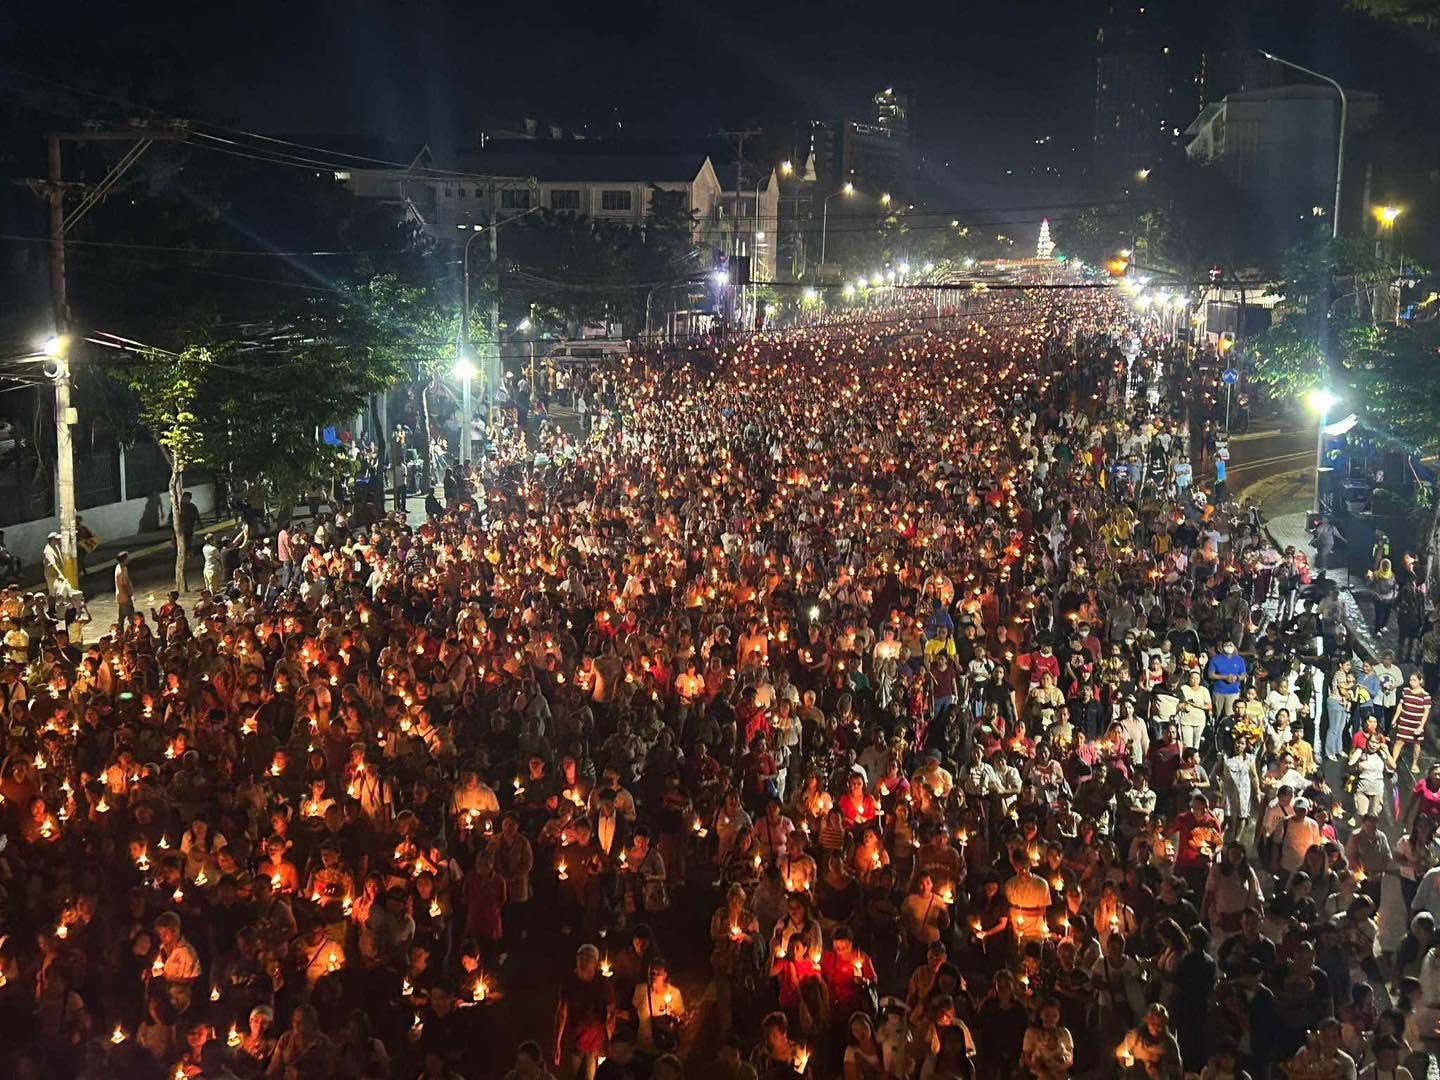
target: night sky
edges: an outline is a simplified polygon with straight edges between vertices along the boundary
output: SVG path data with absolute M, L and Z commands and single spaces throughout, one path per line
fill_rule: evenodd
M 919 149 L 937 170 L 950 161 L 956 189 L 1004 202 L 1004 167 L 1048 134 L 1058 147 L 1088 152 L 1094 81 L 1094 42 L 1104 0 L 975 3 L 851 2 L 727 5 L 676 2 L 463 4 L 452 0 L 258 1 L 237 5 L 157 4 L 134 0 L 9 4 L 0 15 L 0 64 L 202 119 L 326 144 L 325 137 L 360 136 L 455 146 L 472 145 L 483 125 L 528 114 L 597 132 L 690 137 L 725 127 L 867 115 L 869 95 L 888 85 L 913 92 Z M 1236 0 L 1254 41 L 1398 97 L 1414 93 L 1392 34 L 1342 11 L 1338 0 Z M 1156 0 L 1156 17 L 1192 20 L 1212 10 Z

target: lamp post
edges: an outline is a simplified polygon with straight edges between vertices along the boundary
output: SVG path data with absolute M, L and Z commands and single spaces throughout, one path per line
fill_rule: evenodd
M 462 465 L 471 462 L 472 392 L 472 382 L 477 369 L 474 362 L 466 350 L 456 358 L 452 371 L 461 381 L 462 392 L 461 411 L 462 415 L 460 447 L 460 458 Z
M 1324 467 L 1324 440 L 1329 411 L 1333 408 L 1337 401 L 1336 396 L 1324 387 L 1312 392 L 1309 396 L 1309 404 L 1317 414 L 1316 475 L 1312 501 L 1312 514 L 1318 519 L 1322 504 L 1321 497 L 1322 471 Z
M 1340 217 L 1348 106 L 1348 100 L 1345 90 L 1338 81 L 1328 76 L 1264 50 L 1260 50 L 1262 56 L 1271 61 L 1293 69 L 1328 83 L 1338 92 L 1340 103 L 1340 110 L 1337 155 L 1335 174 L 1334 203 L 1332 218 L 1332 238 L 1338 237 L 1339 221 Z
M 821 255 L 820 263 L 823 267 L 826 263 L 826 248 L 828 229 L 828 204 L 830 200 L 839 195 L 849 196 L 854 194 L 855 190 L 853 183 L 847 182 L 841 189 L 825 197 L 822 201 L 822 222 Z
M 532 335 L 527 340 L 528 362 L 529 376 L 532 388 L 532 393 L 538 394 L 537 383 L 537 372 L 535 362 L 534 339 Z M 527 315 L 516 327 L 516 331 L 520 333 L 528 333 L 533 330 L 533 322 L 531 316 Z M 533 305 L 531 307 L 533 313 Z
M 1404 264 L 1403 237 L 1399 233 L 1397 222 L 1402 212 L 1401 208 L 1393 205 L 1375 206 L 1373 213 L 1382 232 L 1395 235 L 1398 239 L 1396 246 L 1399 258 L 1399 265 L 1395 287 L 1395 325 L 1400 325 L 1401 291 L 1401 280 L 1404 276 Z M 1388 262 L 1388 250 L 1386 256 Z
M 470 283 L 469 260 L 471 245 L 481 234 L 484 227 L 479 224 L 474 224 L 464 246 L 461 339 L 461 356 L 456 360 L 455 373 L 462 378 L 462 417 L 459 454 L 461 463 L 470 463 L 472 459 L 472 412 L 471 385 L 475 372 L 470 339 Z

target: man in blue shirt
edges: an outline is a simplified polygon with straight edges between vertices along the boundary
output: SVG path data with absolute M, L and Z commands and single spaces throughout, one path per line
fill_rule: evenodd
M 941 628 L 948 630 L 953 637 L 955 626 L 953 619 L 949 612 L 937 598 L 933 603 L 932 609 L 926 621 L 925 628 L 925 638 L 930 639 L 937 637 Z
M 1210 680 L 1217 721 L 1232 715 L 1247 673 L 1245 660 L 1237 654 L 1235 642 L 1227 640 L 1222 645 L 1221 651 L 1212 657 L 1207 668 L 1207 675 Z

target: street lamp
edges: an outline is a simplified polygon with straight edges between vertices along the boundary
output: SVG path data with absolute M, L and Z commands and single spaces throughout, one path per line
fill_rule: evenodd
M 782 176 L 790 176 L 794 171 L 793 162 L 787 159 L 780 164 L 780 172 Z
M 1311 392 L 1308 397 L 1308 404 L 1317 415 L 1316 474 L 1312 502 L 1312 513 L 1317 519 L 1321 511 L 1321 495 L 1322 473 L 1324 466 L 1324 443 L 1327 415 L 1337 402 L 1337 397 L 1326 388 L 1320 388 Z
M 826 263 L 826 247 L 828 231 L 828 202 L 836 196 L 842 195 L 848 197 L 854 194 L 855 190 L 853 183 L 846 182 L 841 189 L 825 197 L 822 201 L 822 230 L 820 263 L 823 267 Z
M 881 193 L 879 200 L 882 206 L 889 206 L 891 202 L 891 197 L 889 193 Z
M 1376 206 L 1372 211 L 1381 230 L 1387 233 L 1398 233 L 1397 223 L 1402 211 L 1400 207 L 1392 205 Z M 1403 234 L 1396 246 L 1398 252 L 1399 264 L 1395 287 L 1395 326 L 1400 324 L 1402 279 L 1404 274 Z M 1387 250 L 1386 254 L 1387 262 L 1389 253 Z
M 1152 170 L 1149 168 L 1142 168 L 1138 170 L 1137 175 L 1139 180 L 1143 181 L 1147 180 Z
M 461 463 L 470 461 L 472 417 L 472 381 L 476 373 L 476 366 L 469 353 L 467 344 L 464 351 L 457 356 L 452 367 L 452 374 L 461 381 Z
M 461 354 L 454 367 L 458 376 L 463 362 L 470 374 L 462 376 L 462 422 L 460 435 L 459 458 L 462 463 L 469 463 L 472 459 L 471 383 L 475 373 L 474 364 L 469 358 L 472 354 L 470 336 L 470 277 L 469 260 L 471 245 L 482 234 L 483 226 L 479 224 L 472 224 L 463 251 L 462 264 L 463 272 Z
M 1345 90 L 1337 80 L 1264 50 L 1260 50 L 1262 56 L 1271 61 L 1301 72 L 1328 83 L 1335 88 L 1339 96 L 1340 110 L 1333 213 L 1332 220 L 1332 238 L 1338 237 L 1339 220 L 1340 216 L 1345 145 L 1348 110 L 1348 100 Z

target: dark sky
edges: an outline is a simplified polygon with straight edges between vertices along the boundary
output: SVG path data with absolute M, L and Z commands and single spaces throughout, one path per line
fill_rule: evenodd
M 938 151 L 962 148 L 968 136 L 1014 130 L 1018 135 L 1087 123 L 1097 0 L 1064 3 L 1035 0 L 986 4 L 893 2 L 776 3 L 733 5 L 682 2 L 603 4 L 548 0 L 526 3 L 262 0 L 240 5 L 163 5 L 134 0 L 10 6 L 3 50 L 11 63 L 59 74 L 106 68 L 137 97 L 189 100 L 214 119 L 272 130 L 347 133 L 469 142 L 485 114 L 533 112 L 567 123 L 621 121 L 626 132 L 676 134 L 781 118 L 831 117 L 864 112 L 869 96 L 887 84 L 917 92 L 919 125 Z
M 241 4 L 154 3 L 147 0 L 53 0 L 4 6 L 0 14 L 0 76 L 17 68 L 114 93 L 196 118 L 325 143 L 325 136 L 360 135 L 455 146 L 471 145 L 485 122 L 527 114 L 637 135 L 693 136 L 732 126 L 866 115 L 869 96 L 887 84 L 914 92 L 920 149 L 933 162 L 1003 180 L 1003 166 L 1043 136 L 1088 150 L 1094 83 L 1095 33 L 1105 0 L 998 0 L 988 3 L 899 0 L 786 0 L 738 5 L 676 0 L 603 3 L 556 0 L 462 3 L 457 0 L 256 0 Z M 1176 21 L 1210 19 L 1209 31 L 1240 36 L 1239 22 L 1254 41 L 1398 98 L 1414 95 L 1385 33 L 1340 10 L 1341 0 L 1224 0 L 1209 7 L 1154 0 L 1154 15 Z

